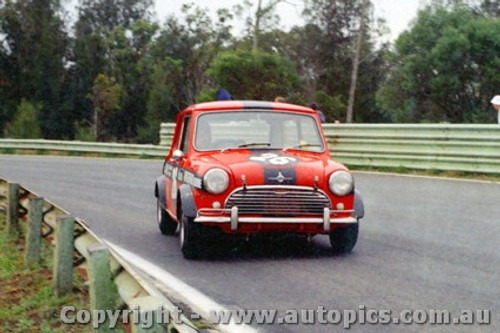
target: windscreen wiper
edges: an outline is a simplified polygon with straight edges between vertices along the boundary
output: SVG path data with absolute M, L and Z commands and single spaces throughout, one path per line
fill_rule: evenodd
M 262 142 L 258 143 L 256 142 L 254 143 L 248 143 L 240 144 L 236 147 L 227 147 L 221 150 L 221 153 L 224 153 L 225 151 L 234 149 L 251 147 L 256 146 L 263 146 L 267 147 L 271 146 L 271 144 L 266 142 Z
M 236 147 L 241 148 L 243 148 L 257 146 L 264 146 L 268 147 L 272 145 L 271 144 L 266 142 L 257 142 L 253 143 L 248 143 L 240 144 Z
M 304 144 L 299 144 L 287 147 L 282 150 L 285 151 L 286 151 L 290 149 L 304 148 L 309 147 L 322 147 L 322 145 L 320 144 L 312 144 L 306 143 Z

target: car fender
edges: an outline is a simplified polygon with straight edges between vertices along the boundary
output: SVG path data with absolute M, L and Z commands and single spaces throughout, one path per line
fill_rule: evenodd
M 156 181 L 155 188 L 155 197 L 159 198 L 159 200 L 161 204 L 163 209 L 167 208 L 165 206 L 166 199 L 165 194 L 165 175 L 161 175 L 163 176 L 158 177 Z
M 362 197 L 359 191 L 357 190 L 355 190 L 354 209 L 357 217 L 359 218 L 363 218 L 365 213 L 364 204 Z
M 184 184 L 179 187 L 180 199 L 181 199 L 182 211 L 185 216 L 190 218 L 194 218 L 197 217 L 197 210 L 192 189 L 192 185 Z

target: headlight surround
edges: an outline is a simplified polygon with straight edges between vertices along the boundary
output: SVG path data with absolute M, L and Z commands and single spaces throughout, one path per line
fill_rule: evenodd
M 229 177 L 226 171 L 219 168 L 213 168 L 206 172 L 203 178 L 204 189 L 210 193 L 214 194 L 218 194 L 222 193 L 228 189 L 229 183 Z
M 341 170 L 342 171 L 337 171 L 332 174 L 329 179 L 329 187 L 333 194 L 340 196 L 344 196 L 350 193 L 354 186 L 354 181 L 352 176 L 349 172 Z

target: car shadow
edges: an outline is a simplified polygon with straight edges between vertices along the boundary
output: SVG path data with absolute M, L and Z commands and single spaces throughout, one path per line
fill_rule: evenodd
M 309 258 L 313 259 L 331 257 L 343 257 L 347 255 L 343 254 L 337 254 L 332 252 L 330 245 L 320 241 L 316 237 L 311 240 L 304 236 L 296 235 L 259 235 L 248 238 L 223 237 L 214 244 L 216 246 L 210 254 L 203 256 L 202 260 L 219 261 L 235 261 L 261 259 L 283 260 L 284 259 L 305 259 Z

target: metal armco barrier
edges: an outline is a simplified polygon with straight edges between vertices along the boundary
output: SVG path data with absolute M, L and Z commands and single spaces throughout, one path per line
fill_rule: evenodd
M 385 167 L 449 171 L 478 172 L 483 173 L 500 173 L 500 125 L 465 125 L 431 124 L 325 124 L 324 131 L 329 142 L 332 158 L 351 166 Z
M 500 125 L 462 125 L 440 124 L 324 124 L 323 127 L 333 159 L 354 167 L 376 167 L 397 168 L 488 173 L 500 173 Z M 0 139 L 0 149 L 27 150 L 45 150 L 110 154 L 117 155 L 132 155 L 158 157 L 164 157 L 169 149 L 173 135 L 175 124 L 163 123 L 160 132 L 160 146 L 148 145 L 60 141 L 46 140 Z
M 109 304 L 109 297 L 103 290 L 108 290 L 109 283 L 98 280 L 106 276 L 111 277 L 117 288 L 119 296 L 122 302 L 120 309 L 134 309 L 140 304 L 140 311 L 153 311 L 161 307 L 167 312 L 172 313 L 177 309 L 166 297 L 138 274 L 129 264 L 107 247 L 104 241 L 95 235 L 81 219 L 69 217 L 68 213 L 46 199 L 42 199 L 41 210 L 42 224 L 41 235 L 44 239 L 57 248 L 58 226 L 70 219 L 73 227 L 71 240 L 74 245 L 69 248 L 71 260 L 75 270 L 81 274 L 90 284 L 91 309 L 100 309 L 103 305 L 98 304 Z M 18 214 L 18 220 L 25 224 L 28 216 L 34 215 L 30 210 L 33 206 L 33 198 L 40 198 L 31 191 L 16 184 L 16 192 L 17 202 L 12 203 L 9 199 L 9 184 L 6 180 L 0 179 L 0 211 L 9 211 L 13 208 Z M 154 325 L 151 331 L 157 332 L 180 333 L 194 333 L 198 331 L 195 327 L 185 316 L 181 316 L 182 324 L 172 320 L 168 325 Z M 142 331 L 141 323 L 136 323 L 131 328 L 132 333 Z M 106 327 L 97 331 L 109 331 Z M 58 264 L 54 261 L 54 271 Z M 57 285 L 54 291 L 57 295 Z
M 323 129 L 328 142 L 330 151 L 333 159 L 349 166 L 399 168 L 487 173 L 500 173 L 500 125 L 462 125 L 440 124 L 324 124 Z M 161 137 L 160 142 L 167 145 L 172 135 L 173 124 L 162 124 L 160 133 Z
M 132 155 L 156 157 L 164 157 L 168 150 L 163 146 L 135 144 L 129 144 L 92 142 L 70 141 L 43 140 L 41 139 L 0 139 L 0 149 L 25 150 L 36 150 L 59 151 L 86 153 L 97 153 L 117 155 Z
M 163 123 L 161 124 L 160 133 L 160 146 L 170 146 L 171 142 L 173 138 L 175 127 L 175 123 Z

